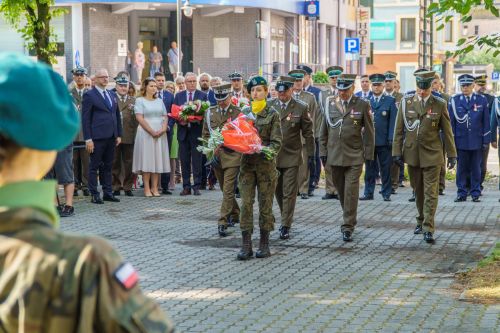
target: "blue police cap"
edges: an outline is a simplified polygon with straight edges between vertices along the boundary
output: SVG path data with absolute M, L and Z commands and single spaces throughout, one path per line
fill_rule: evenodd
M 470 85 L 475 82 L 473 81 L 475 80 L 474 76 L 473 76 L 469 74 L 463 74 L 458 77 L 459 84 L 462 86 L 466 85 Z
M 306 72 L 306 74 L 311 75 L 313 71 L 309 66 L 303 65 L 298 65 L 296 69 L 298 69 L 302 70 Z

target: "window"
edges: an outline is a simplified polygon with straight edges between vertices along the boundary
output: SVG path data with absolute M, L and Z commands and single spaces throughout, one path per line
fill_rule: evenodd
M 415 42 L 415 27 L 416 19 L 414 18 L 401 18 L 401 30 L 400 41 L 403 42 Z
M 373 65 L 373 58 L 374 54 L 373 52 L 374 48 L 374 44 L 372 41 L 370 44 L 370 55 L 371 56 L 367 57 L 366 62 L 367 65 Z
M 453 20 L 451 20 L 445 24 L 444 31 L 444 42 L 451 43 L 449 42 L 453 42 Z
M 475 35 L 479 35 L 479 26 L 477 25 L 475 26 L 474 27 L 474 33 Z
M 462 31 L 462 35 L 466 36 L 468 33 L 468 26 L 466 25 L 464 25 Z

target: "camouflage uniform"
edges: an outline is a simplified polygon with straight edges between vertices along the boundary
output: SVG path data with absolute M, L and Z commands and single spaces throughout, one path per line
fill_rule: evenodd
M 275 218 L 272 211 L 273 201 L 275 191 L 277 183 L 278 173 L 276 169 L 276 157 L 272 160 L 268 160 L 261 154 L 242 155 L 239 179 L 239 186 L 242 202 L 240 218 L 240 227 L 242 232 L 253 232 L 253 205 L 255 198 L 255 189 L 258 188 L 259 216 L 259 229 L 270 232 L 274 229 Z M 282 141 L 281 125 L 279 113 L 272 107 L 268 105 L 266 108 L 256 115 L 254 124 L 262 141 L 262 146 L 268 146 L 278 153 L 281 147 Z M 249 115 L 251 112 L 250 108 L 246 108 L 242 112 Z
M 158 305 L 143 295 L 138 285 L 134 269 L 128 271 L 125 277 L 130 277 L 128 281 L 119 278 L 119 274 L 125 266 L 122 258 L 106 241 L 93 237 L 68 236 L 57 231 L 53 226 L 56 220 L 52 200 L 54 193 L 54 182 L 22 182 L 0 187 L 0 197 L 5 210 L 0 213 L 0 296 L 2 302 L 0 309 L 0 331 L 5 332 L 167 332 L 173 332 L 172 322 L 163 314 Z M 37 200 L 21 198 L 28 191 Z M 34 201 L 44 201 L 45 209 Z

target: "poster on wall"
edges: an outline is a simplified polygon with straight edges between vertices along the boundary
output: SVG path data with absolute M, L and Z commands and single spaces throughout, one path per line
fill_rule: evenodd
M 123 39 L 119 39 L 118 42 L 118 56 L 127 56 L 128 52 L 128 49 L 127 40 Z

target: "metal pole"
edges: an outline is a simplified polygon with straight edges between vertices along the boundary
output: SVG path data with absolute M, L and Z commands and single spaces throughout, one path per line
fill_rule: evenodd
M 426 15 L 427 9 L 427 0 L 424 0 L 423 11 L 423 67 L 426 67 L 427 63 L 427 20 Z
M 177 54 L 178 62 L 178 69 L 177 76 L 182 75 L 182 56 L 181 58 L 182 50 L 181 31 L 182 11 L 182 0 L 177 0 L 177 42 L 178 50 Z

